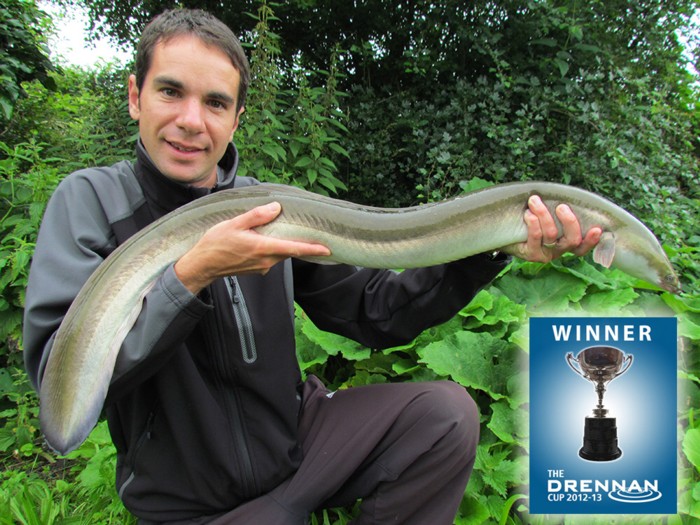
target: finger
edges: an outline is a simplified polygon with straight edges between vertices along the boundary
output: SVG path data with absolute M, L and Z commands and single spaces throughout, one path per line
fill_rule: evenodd
M 572 251 L 575 255 L 582 256 L 586 255 L 589 251 L 595 247 L 600 240 L 602 233 L 602 229 L 598 227 L 593 227 L 587 232 L 580 245 L 573 250 Z
M 267 253 L 281 258 L 292 257 L 324 257 L 332 254 L 329 248 L 319 243 L 278 239 L 262 235 L 265 244 L 264 251 Z
M 557 248 L 560 254 L 568 251 L 572 251 L 580 245 L 582 241 L 582 236 L 581 227 L 578 219 L 571 208 L 568 205 L 562 204 L 556 207 L 555 212 L 562 226 L 563 233 L 561 238 L 559 239 Z
M 525 211 L 524 218 L 528 232 L 528 237 L 526 241 L 520 245 L 520 252 L 519 257 L 526 260 L 540 262 L 547 262 L 551 258 L 549 253 L 543 246 L 543 231 L 538 216 L 528 209 Z
M 551 244 L 556 243 L 559 233 L 557 225 L 554 218 L 540 197 L 535 195 L 530 197 L 528 201 L 529 209 L 538 219 L 542 231 L 541 244 Z

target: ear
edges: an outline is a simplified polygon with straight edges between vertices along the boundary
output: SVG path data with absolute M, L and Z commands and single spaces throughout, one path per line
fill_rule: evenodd
M 129 113 L 133 120 L 138 120 L 140 116 L 140 109 L 139 96 L 140 94 L 136 82 L 136 78 L 133 74 L 129 76 L 128 83 L 128 91 Z
M 241 107 L 236 116 L 234 121 L 230 138 L 230 141 L 233 141 L 233 136 L 239 125 L 241 116 L 245 110 L 245 106 Z

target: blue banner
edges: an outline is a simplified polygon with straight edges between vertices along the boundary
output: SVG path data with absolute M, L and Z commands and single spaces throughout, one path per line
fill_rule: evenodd
M 677 510 L 677 331 L 675 318 L 547 318 L 530 318 L 530 513 L 535 514 L 675 514 Z

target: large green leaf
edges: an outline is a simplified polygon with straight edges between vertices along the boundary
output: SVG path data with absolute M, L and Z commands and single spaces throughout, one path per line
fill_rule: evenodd
M 528 312 L 532 315 L 550 315 L 562 312 L 572 304 L 580 301 L 586 292 L 587 284 L 574 276 L 554 271 L 545 271 L 535 279 L 524 279 L 510 273 L 503 276 L 498 283 L 498 288 L 514 302 L 527 305 Z
M 640 295 L 632 288 L 623 288 L 619 289 L 589 293 L 584 296 L 579 303 L 580 309 L 588 315 L 619 315 L 622 308 L 627 306 L 635 300 Z
M 416 351 L 420 357 L 419 362 L 424 363 L 439 375 L 448 376 L 464 386 L 486 391 L 493 399 L 500 399 L 507 395 L 507 379 L 517 372 L 517 365 L 514 359 L 514 347 L 501 339 L 495 338 L 490 333 L 476 333 L 463 331 L 452 335 L 442 340 L 432 343 Z
M 501 441 L 508 443 L 521 445 L 523 441 L 528 435 L 528 413 L 522 408 L 513 409 L 505 400 L 500 400 L 491 404 L 492 413 L 487 426 Z
M 552 261 L 551 267 L 562 273 L 567 273 L 581 280 L 602 290 L 607 290 L 628 287 L 636 280 L 625 273 L 615 269 L 606 269 L 593 263 L 589 262 L 587 257 L 577 257 L 569 254 L 559 259 Z
M 480 500 L 481 498 L 471 494 L 467 490 L 467 494 L 460 505 L 459 512 L 455 520 L 455 525 L 480 525 L 487 522 L 490 515 L 489 510 Z
M 472 329 L 482 326 L 493 326 L 502 323 L 507 326 L 511 323 L 524 321 L 526 309 L 524 305 L 516 303 L 506 296 L 501 293 L 497 288 L 493 287 L 489 290 L 483 290 L 474 298 L 470 304 L 461 311 L 460 315 L 465 318 L 465 328 Z
M 337 355 L 340 351 L 343 356 L 349 359 L 361 359 L 369 357 L 370 350 L 357 343 L 343 336 L 321 330 L 314 325 L 310 320 L 305 319 L 301 327 L 302 332 L 309 340 L 318 345 L 329 355 Z
M 700 429 L 688 429 L 683 439 L 682 448 L 684 453 L 687 458 L 695 467 L 700 472 Z
M 485 484 L 491 487 L 500 495 L 505 497 L 510 487 L 524 483 L 527 477 L 526 458 L 520 457 L 513 460 L 509 458 L 510 454 L 510 449 L 501 449 L 496 446 L 486 445 L 478 445 L 474 469 L 479 471 Z

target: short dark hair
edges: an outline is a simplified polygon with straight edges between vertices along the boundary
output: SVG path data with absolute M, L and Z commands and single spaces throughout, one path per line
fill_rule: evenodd
M 173 9 L 164 12 L 153 19 L 145 28 L 142 34 L 137 47 L 135 73 L 137 86 L 140 92 L 151 65 L 153 53 L 157 44 L 168 41 L 176 37 L 191 35 L 198 38 L 207 45 L 216 47 L 226 54 L 230 59 L 233 65 L 238 71 L 240 76 L 237 99 L 237 110 L 244 106 L 250 78 L 249 66 L 248 61 L 239 40 L 225 24 L 208 12 L 197 9 Z

